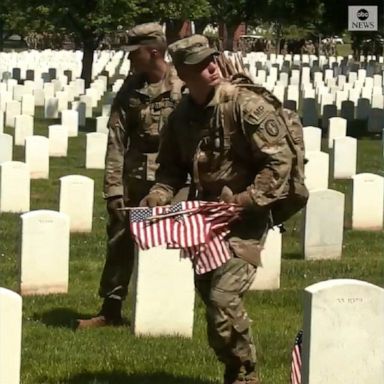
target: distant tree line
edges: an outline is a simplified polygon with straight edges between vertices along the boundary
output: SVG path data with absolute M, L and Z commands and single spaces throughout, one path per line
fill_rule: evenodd
M 232 49 L 234 36 L 239 24 L 246 23 L 255 27 L 262 26 L 267 31 L 276 51 L 280 52 L 284 42 L 295 34 L 303 38 L 311 38 L 320 41 L 322 37 L 340 35 L 347 29 L 348 5 L 376 5 L 374 0 L 107 0 L 0 0 L 0 50 L 4 49 L 4 39 L 11 34 L 17 34 L 23 37 L 30 48 L 42 49 L 49 45 L 53 48 L 65 47 L 72 48 L 80 48 L 84 51 L 82 76 L 89 86 L 92 70 L 93 52 L 101 46 L 105 48 L 117 46 L 124 43 L 124 31 L 140 22 L 157 21 L 167 24 L 167 37 L 170 42 L 180 37 L 183 33 L 183 26 L 186 20 L 193 20 L 196 33 L 201 33 L 208 24 L 219 25 L 222 48 Z M 383 1 L 376 0 L 379 10 L 379 32 L 361 32 L 351 33 L 352 46 L 357 55 L 365 50 L 379 50 L 384 37 L 383 28 Z

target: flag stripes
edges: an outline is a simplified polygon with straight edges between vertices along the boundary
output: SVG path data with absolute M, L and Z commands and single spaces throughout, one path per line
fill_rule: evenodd
M 196 273 L 201 274 L 206 273 L 219 267 L 231 258 L 231 252 L 224 237 L 229 233 L 229 223 L 238 218 L 242 208 L 236 205 L 219 202 L 185 201 L 169 206 L 150 208 L 134 208 L 130 210 L 130 219 L 131 231 L 136 242 L 141 249 L 147 249 L 162 245 L 172 248 L 181 248 L 183 257 L 188 257 L 192 260 Z

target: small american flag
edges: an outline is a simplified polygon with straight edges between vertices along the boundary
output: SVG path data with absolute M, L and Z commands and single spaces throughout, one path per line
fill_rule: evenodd
M 301 384 L 301 372 L 302 362 L 301 358 L 302 342 L 303 332 L 301 329 L 297 334 L 292 352 L 291 374 L 291 384 Z
M 169 248 L 181 248 L 183 257 L 189 257 L 192 261 L 197 274 L 202 274 L 215 269 L 231 258 L 231 252 L 224 237 L 229 233 L 229 223 L 238 218 L 242 208 L 236 205 L 219 202 L 188 201 L 169 206 L 150 208 L 135 208 L 130 210 L 131 231 L 135 240 L 141 249 L 147 249 L 164 244 Z

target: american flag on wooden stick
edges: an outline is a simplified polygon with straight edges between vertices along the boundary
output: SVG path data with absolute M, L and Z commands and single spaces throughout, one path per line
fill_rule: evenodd
M 301 373 L 302 361 L 301 357 L 302 343 L 303 332 L 301 329 L 297 334 L 292 352 L 291 374 L 291 384 L 301 384 Z
M 150 208 L 136 208 L 130 209 L 130 221 L 131 231 L 136 242 L 141 249 L 147 249 L 165 244 L 169 248 L 179 248 L 183 250 L 183 256 L 191 258 L 195 268 L 196 273 L 201 274 L 217 268 L 228 260 L 232 256 L 224 237 L 229 233 L 229 223 L 238 218 L 242 208 L 237 205 L 220 202 L 186 201 L 169 206 Z

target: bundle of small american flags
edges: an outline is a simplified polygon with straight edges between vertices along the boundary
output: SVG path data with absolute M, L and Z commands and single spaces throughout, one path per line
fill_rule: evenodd
M 302 363 L 301 354 L 302 344 L 303 332 L 301 329 L 297 334 L 292 352 L 291 374 L 291 384 L 301 384 L 302 380 L 301 379 L 301 371 Z
M 169 248 L 180 248 L 184 257 L 189 257 L 192 261 L 197 274 L 206 273 L 217 268 L 230 259 L 231 253 L 225 240 L 225 236 L 229 233 L 229 224 L 238 218 L 242 209 L 239 205 L 220 202 L 185 201 L 173 205 L 151 208 L 136 208 L 130 209 L 130 226 L 132 234 L 139 247 L 143 250 L 158 246 L 165 246 Z

